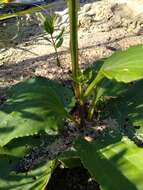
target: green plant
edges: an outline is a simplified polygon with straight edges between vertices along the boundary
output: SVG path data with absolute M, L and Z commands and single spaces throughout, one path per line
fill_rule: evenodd
M 73 89 L 69 89 L 56 81 L 52 81 L 42 77 L 38 77 L 25 81 L 14 86 L 8 90 L 7 101 L 1 105 L 0 118 L 0 167 L 2 172 L 0 174 L 0 189 L 6 190 L 11 189 L 18 190 L 23 188 L 26 190 L 32 189 L 41 190 L 45 188 L 52 173 L 59 163 L 69 166 L 73 166 L 75 161 L 81 161 L 91 174 L 99 183 L 102 190 L 143 190 L 143 184 L 142 180 L 143 174 L 143 149 L 141 148 L 143 145 L 142 135 L 143 120 L 142 116 L 143 110 L 143 93 L 142 89 L 143 83 L 143 46 L 141 45 L 131 47 L 125 51 L 118 51 L 108 58 L 97 61 L 94 65 L 82 72 L 80 71 L 78 63 L 77 17 L 77 13 L 78 5 L 76 0 L 69 0 L 69 12 L 71 41 L 70 41 L 72 64 Z M 30 170 L 29 174 L 26 176 L 22 173 Z
M 44 38 L 53 46 L 53 47 L 55 51 L 57 63 L 57 66 L 61 67 L 59 66 L 61 66 L 59 57 L 58 52 L 58 50 L 57 50 L 63 43 L 63 34 L 65 29 L 63 27 L 61 30 L 58 35 L 54 38 L 55 26 L 57 23 L 60 16 L 60 15 L 53 13 L 51 14 L 46 15 L 48 16 L 40 15 L 43 16 L 43 21 L 44 19 L 43 24 L 44 28 L 48 35 L 48 36 Z

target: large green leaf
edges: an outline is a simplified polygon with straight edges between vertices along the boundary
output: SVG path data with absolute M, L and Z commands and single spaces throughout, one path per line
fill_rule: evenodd
M 35 166 L 35 167 L 26 174 L 27 173 L 23 173 L 15 174 L 14 170 L 19 161 L 23 158 L 24 155 L 28 153 L 30 148 L 29 148 L 33 141 L 34 144 L 36 140 L 31 138 L 33 137 L 27 137 L 25 138 L 16 139 L 6 146 L 2 148 L 0 148 L 0 190 L 22 190 L 20 189 L 29 190 L 45 190 L 45 188 L 47 184 L 56 165 L 55 161 L 51 161 L 49 162 L 43 161 Z
M 143 45 L 139 45 L 131 47 L 125 51 L 118 51 L 108 58 L 104 60 L 104 63 L 100 71 L 99 75 L 102 75 L 110 79 L 115 79 L 115 80 L 127 83 L 135 80 L 142 79 L 143 77 Z
M 133 46 L 128 49 L 125 51 L 118 51 L 108 58 L 100 61 L 102 63 L 99 71 L 98 74 L 96 72 L 94 78 L 90 84 L 87 88 L 84 94 L 83 99 L 85 101 L 91 93 L 94 88 L 105 78 L 107 78 L 111 80 L 115 80 L 119 82 L 129 83 L 130 82 L 138 80 L 143 78 L 143 45 L 136 45 L 138 46 Z
M 130 85 L 120 82 L 120 83 L 115 81 L 109 80 L 105 78 L 101 81 L 101 82 L 97 87 L 96 100 L 98 101 L 99 99 L 103 97 L 106 98 L 115 98 L 119 96 L 123 96 L 121 95 L 126 92 L 129 89 Z
M 142 91 L 143 84 L 143 80 L 136 82 L 130 86 L 130 87 L 127 92 L 122 94 L 119 98 L 110 100 L 105 104 L 105 112 L 107 108 L 109 113 L 112 118 L 116 119 L 121 126 L 125 126 L 126 124 L 134 126 L 139 126 L 143 127 L 143 89 Z M 142 129 L 142 127 L 138 132 L 140 131 L 141 133 Z
M 84 165 L 89 171 L 92 176 L 98 181 L 101 186 L 101 190 L 142 190 L 143 188 L 143 158 L 142 160 L 143 154 L 143 149 L 142 149 L 138 147 L 128 139 L 124 137 L 120 142 L 120 139 L 112 139 L 110 136 L 110 140 L 108 139 L 97 140 L 92 142 L 90 142 L 83 140 L 82 139 L 76 142 L 76 148 L 82 161 Z
M 62 86 L 62 85 L 54 81 L 51 81 L 45 78 L 39 77 L 34 78 L 18 84 L 14 86 L 9 90 L 8 94 L 8 98 L 6 102 L 0 107 L 0 146 L 3 146 L 13 139 L 19 137 L 27 136 L 36 134 L 42 131 L 44 131 L 49 134 L 57 134 L 59 129 L 63 126 L 63 120 L 74 105 L 74 100 L 72 90 Z

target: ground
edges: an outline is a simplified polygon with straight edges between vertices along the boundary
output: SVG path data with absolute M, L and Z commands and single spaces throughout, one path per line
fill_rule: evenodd
M 53 49 L 43 37 L 46 36 L 42 28 L 34 15 L 29 15 L 20 19 L 20 23 L 18 26 L 16 19 L 11 19 L 0 23 L 1 34 L 0 41 L 0 93 L 3 94 L 5 88 L 26 78 L 28 78 L 34 75 L 40 75 L 52 78 L 66 78 L 70 68 L 69 43 L 68 13 L 68 12 L 68 9 L 58 12 L 63 16 L 57 28 L 65 26 L 66 30 L 64 34 L 64 45 L 59 49 L 59 53 L 63 69 L 57 67 L 55 59 L 55 55 Z M 120 1 L 125 2 L 120 0 L 116 1 L 110 0 L 103 0 L 90 3 L 85 3 L 80 5 L 79 12 L 79 60 L 82 68 L 91 64 L 97 59 L 111 55 L 115 50 L 124 49 L 132 45 L 143 43 L 143 14 L 139 8 L 142 2 L 141 0 L 138 1 L 134 10 L 130 3 L 116 3 Z M 16 32 L 18 28 L 18 32 Z

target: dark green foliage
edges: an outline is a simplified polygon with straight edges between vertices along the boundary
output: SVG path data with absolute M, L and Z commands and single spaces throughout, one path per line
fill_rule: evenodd
M 112 189 L 121 190 L 128 190 L 126 189 L 135 190 L 141 190 L 143 187 L 142 179 L 143 173 L 141 167 L 142 163 L 143 165 L 143 160 L 141 159 L 143 155 L 143 151 L 134 144 L 130 142 L 127 138 L 123 138 L 122 140 L 119 138 L 112 138 L 111 136 L 105 139 L 103 137 L 101 142 L 100 140 L 93 142 L 88 142 L 84 140 L 79 140 L 76 145 L 77 152 L 78 152 L 81 159 L 84 165 L 89 171 L 94 178 L 100 183 L 101 187 L 102 190 L 108 190 Z
M 9 144 L 2 148 L 0 148 L 0 166 L 1 170 L 0 175 L 0 190 L 19 190 L 23 189 L 28 190 L 44 190 L 46 185 L 48 182 L 51 176 L 51 174 L 56 166 L 56 162 L 54 161 L 43 161 L 37 164 L 29 173 L 25 174 L 16 174 L 14 171 L 15 167 L 19 161 L 23 158 L 23 156 L 30 152 L 30 151 L 32 147 L 42 143 L 39 139 L 37 143 L 37 138 L 33 137 L 26 137 L 22 138 L 16 139 Z
M 68 113 L 74 105 L 75 100 L 74 99 L 72 90 L 68 89 L 61 84 L 55 81 L 50 80 L 41 77 L 37 77 L 32 79 L 28 80 L 16 85 L 10 89 L 9 88 L 8 94 L 8 98 L 6 102 L 0 107 L 0 145 L 3 146 L 13 139 L 20 137 L 34 135 L 40 132 L 45 131 L 46 133 L 54 135 L 57 134 L 60 128 L 63 127 L 63 118 L 67 117 Z

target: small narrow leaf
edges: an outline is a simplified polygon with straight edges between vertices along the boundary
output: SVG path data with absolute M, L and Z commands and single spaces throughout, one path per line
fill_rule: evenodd
M 62 28 L 60 33 L 59 34 L 56 38 L 56 42 L 57 41 L 62 37 L 65 30 L 65 28 Z
M 53 20 L 52 22 L 51 18 L 46 18 L 46 20 L 44 22 L 44 27 L 45 31 L 49 34 L 53 34 L 54 30 Z
M 56 44 L 56 48 L 62 47 L 61 46 L 63 43 L 63 37 L 59 38 L 59 39 Z
M 56 22 L 58 21 L 59 15 L 54 13 L 52 14 L 47 15 L 49 16 L 45 16 L 44 27 L 44 28 L 48 34 L 52 35 L 54 33 Z

